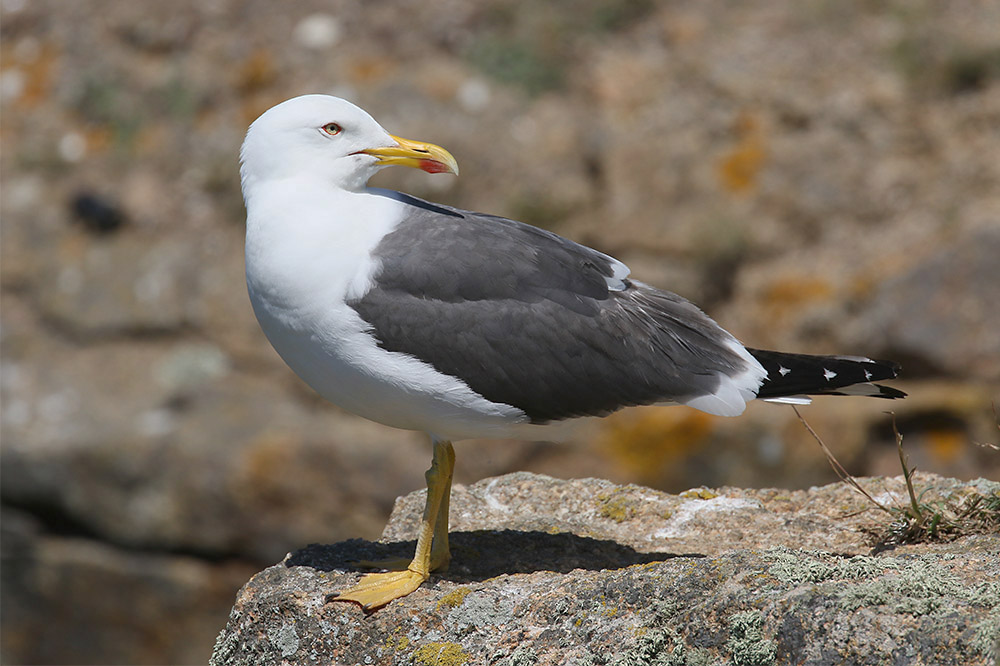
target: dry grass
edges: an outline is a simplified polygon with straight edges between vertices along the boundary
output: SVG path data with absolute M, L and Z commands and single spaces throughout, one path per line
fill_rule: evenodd
M 895 415 L 890 412 L 900 462 L 909 500 L 908 505 L 888 506 L 875 499 L 841 464 L 820 437 L 793 406 L 796 415 L 823 451 L 834 470 L 842 481 L 864 496 L 872 505 L 890 518 L 889 522 L 882 530 L 872 530 L 872 555 L 906 544 L 950 541 L 966 535 L 1000 532 L 1000 493 L 995 491 L 987 496 L 975 491 L 960 497 L 953 494 L 935 495 L 933 487 L 925 487 L 918 492 L 912 480 L 915 469 L 911 468 L 903 448 L 903 438 L 896 426 Z M 998 449 L 995 445 L 986 444 L 990 448 Z M 934 499 L 924 499 L 930 495 Z

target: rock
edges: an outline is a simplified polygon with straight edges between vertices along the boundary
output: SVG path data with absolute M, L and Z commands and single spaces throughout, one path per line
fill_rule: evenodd
M 1000 533 L 970 534 L 952 542 L 906 546 L 872 557 L 865 532 L 889 520 L 843 483 L 802 491 L 719 489 L 690 491 L 679 496 L 592 479 L 565 481 L 521 472 L 456 488 L 452 500 L 452 567 L 409 596 L 367 616 L 353 604 L 327 602 L 327 596 L 358 579 L 349 561 L 412 553 L 413 543 L 397 541 L 411 536 L 423 502 L 423 492 L 400 498 L 380 543 L 353 541 L 302 549 L 253 577 L 239 593 L 228 624 L 218 638 L 211 663 L 216 666 L 298 663 L 376 664 L 858 664 L 879 663 L 984 665 L 997 656 L 1000 633 L 1000 592 L 995 573 L 1000 565 Z M 1000 484 L 984 480 L 969 483 L 921 474 L 914 483 L 939 497 L 1000 493 Z M 902 478 L 860 480 L 886 502 L 902 502 Z
M 178 330 L 188 322 L 186 308 L 198 276 L 198 258 L 189 243 L 172 241 L 156 243 L 134 234 L 119 234 L 92 243 L 70 235 L 48 255 L 50 263 L 41 274 L 37 301 L 45 315 L 73 334 L 84 336 L 106 336 L 118 333 L 160 333 Z
M 232 598 L 232 588 L 254 570 L 249 564 L 232 561 L 208 561 L 188 555 L 132 551 L 78 536 L 53 536 L 27 514 L 4 508 L 2 516 L 2 608 L 4 631 L 0 660 L 4 663 L 161 663 L 184 664 L 204 663 L 209 656 L 212 634 L 225 617 Z M 109 634 L 107 626 L 120 627 L 120 633 Z
M 267 562 L 286 552 L 290 544 L 362 534 L 376 534 L 396 493 L 380 490 L 375 476 L 390 487 L 400 484 L 416 485 L 426 465 L 424 449 L 414 442 L 415 434 L 385 429 L 329 409 L 313 415 L 299 404 L 279 400 L 281 386 L 237 373 L 220 375 L 219 357 L 210 346 L 169 345 L 147 350 L 145 356 L 119 354 L 110 358 L 99 348 L 64 357 L 58 374 L 37 373 L 33 367 L 15 366 L 20 391 L 10 391 L 5 413 L 21 418 L 5 425 L 1 472 L 4 501 L 54 514 L 90 535 L 133 547 L 199 552 L 209 557 L 232 556 Z M 138 394 L 114 398 L 113 385 L 156 385 Z M 91 391 L 69 391 L 77 375 L 95 376 Z M 338 478 L 337 469 L 355 469 L 353 474 Z
M 853 337 L 859 340 L 882 337 L 884 346 L 905 359 L 912 359 L 915 370 L 975 377 L 992 382 L 1000 381 L 1000 278 L 997 271 L 997 259 L 1000 255 L 1000 220 L 998 223 L 939 248 L 904 272 L 881 285 L 868 306 L 855 319 Z

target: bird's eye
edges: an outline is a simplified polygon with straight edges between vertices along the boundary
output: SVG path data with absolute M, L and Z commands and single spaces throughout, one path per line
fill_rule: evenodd
M 334 136 L 339 134 L 344 130 L 341 126 L 335 123 L 328 123 L 322 127 L 322 130 L 329 135 Z

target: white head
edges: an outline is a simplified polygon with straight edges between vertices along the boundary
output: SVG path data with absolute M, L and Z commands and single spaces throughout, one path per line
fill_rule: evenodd
M 386 166 L 397 164 L 419 168 L 432 173 L 443 172 L 457 173 L 457 163 L 447 151 L 435 145 L 407 140 L 390 135 L 365 111 L 345 100 L 331 96 L 314 94 L 292 98 L 267 110 L 250 125 L 240 153 L 242 186 L 245 199 L 252 184 L 262 181 L 294 177 L 308 174 L 338 188 L 355 191 L 363 188 L 371 176 Z

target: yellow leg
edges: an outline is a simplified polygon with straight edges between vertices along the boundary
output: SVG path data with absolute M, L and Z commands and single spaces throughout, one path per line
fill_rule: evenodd
M 442 481 L 443 488 L 439 511 L 434 522 L 434 527 L 430 557 L 431 571 L 444 571 L 448 568 L 451 557 L 449 545 L 449 514 L 451 489 L 455 460 L 455 455 L 453 447 L 450 442 L 442 442 L 442 454 L 446 459 L 445 471 Z
M 372 610 L 411 593 L 427 580 L 431 571 L 446 568 L 451 558 L 448 544 L 448 516 L 450 491 L 455 459 L 454 450 L 450 442 L 434 440 L 433 445 L 433 458 L 431 467 L 426 473 L 427 497 L 419 531 L 415 555 L 405 569 L 383 573 L 365 574 L 357 584 L 333 597 L 332 601 L 350 601 L 358 603 L 366 610 Z M 398 564 L 391 560 L 385 564 Z

